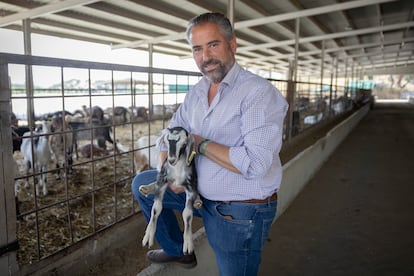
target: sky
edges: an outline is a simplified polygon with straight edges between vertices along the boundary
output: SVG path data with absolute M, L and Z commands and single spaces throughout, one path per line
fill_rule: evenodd
M 124 64 L 140 66 L 148 66 L 148 57 L 147 52 L 131 49 L 121 49 L 111 50 L 110 46 L 101 44 L 86 42 L 75 40 L 48 36 L 36 34 L 32 34 L 31 38 L 32 42 L 32 55 L 59 58 L 111 63 L 118 64 Z M 193 59 L 192 58 L 184 59 L 177 57 L 154 53 L 153 60 L 153 66 L 157 68 L 162 68 L 189 71 L 199 71 Z M 9 30 L 0 28 L 0 52 L 19 54 L 24 54 L 23 33 L 18 31 Z M 24 83 L 24 70 L 20 73 L 18 68 L 12 68 L 11 73 L 15 78 L 13 81 L 17 83 Z M 46 85 L 47 80 L 43 79 L 44 85 Z
M 140 66 L 148 67 L 148 52 L 142 51 L 131 49 L 123 49 L 111 50 L 110 46 L 106 45 L 75 40 L 42 35 L 36 34 L 32 34 L 31 38 L 32 42 L 32 55 L 39 56 L 99 62 Z M 160 68 L 200 72 L 192 58 L 184 59 L 178 57 L 154 53 L 153 60 L 153 67 Z M 0 52 L 18 54 L 24 54 L 23 32 L 9 30 L 0 28 Z M 47 88 L 60 83 L 61 79 L 61 73 L 59 67 L 43 67 L 35 66 L 33 69 L 33 77 L 35 87 Z M 22 65 L 9 65 L 9 71 L 10 79 L 13 84 L 25 84 L 25 67 Z M 83 81 L 87 80 L 88 76 L 85 70 L 79 69 L 71 69 L 67 68 L 65 71 L 65 77 L 67 80 L 76 79 Z M 45 100 L 39 99 L 36 103 L 37 109 L 46 112 L 59 106 L 60 102 L 52 103 L 53 98 Z M 19 117 L 24 117 L 27 110 L 26 101 L 16 99 L 13 103 L 13 111 Z M 101 72 L 95 70 L 91 76 L 94 80 L 104 80 L 110 78 L 110 72 L 106 71 Z M 114 78 L 124 79 L 129 77 L 128 73 L 118 71 Z M 68 103 L 66 107 L 79 106 L 83 105 L 75 101 L 72 103 Z M 98 103 L 103 105 L 108 103 Z

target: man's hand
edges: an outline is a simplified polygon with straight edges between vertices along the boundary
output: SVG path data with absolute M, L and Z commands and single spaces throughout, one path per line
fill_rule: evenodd
M 170 181 L 169 184 L 168 183 L 170 189 L 176 194 L 178 194 L 183 192 L 186 190 L 182 187 L 180 187 L 173 184 L 173 181 Z
M 192 135 L 194 139 L 194 148 L 195 146 L 194 150 L 197 151 L 198 151 L 198 147 L 199 143 L 203 141 L 204 139 L 204 138 L 198 135 L 194 134 L 192 134 Z

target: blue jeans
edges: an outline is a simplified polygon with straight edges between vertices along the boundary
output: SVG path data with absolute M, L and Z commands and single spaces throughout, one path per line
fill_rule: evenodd
M 267 238 L 276 213 L 277 201 L 259 204 L 232 202 L 225 202 L 213 201 L 202 198 L 203 204 L 201 210 L 194 210 L 194 215 L 202 217 L 208 240 L 215 254 L 220 275 L 225 276 L 248 276 L 257 275 L 261 259 L 262 251 L 264 243 Z M 163 202 L 163 210 L 158 219 L 157 230 L 155 236 L 157 241 L 166 253 L 172 256 L 182 256 L 183 235 L 173 210 L 183 211 L 185 202 L 185 193 L 176 194 L 167 188 Z M 143 171 L 135 177 L 132 183 L 132 191 L 139 203 L 142 211 L 148 222 L 151 215 L 151 210 L 153 203 L 153 195 L 147 197 L 143 196 L 139 193 L 139 186 L 151 183 L 156 180 L 157 170 Z

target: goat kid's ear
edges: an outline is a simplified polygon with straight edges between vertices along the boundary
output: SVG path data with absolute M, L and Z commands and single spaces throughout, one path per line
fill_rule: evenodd
M 188 167 L 191 163 L 196 153 L 195 148 L 194 150 L 194 145 L 195 141 L 194 137 L 190 132 L 188 135 L 188 141 L 186 151 L 186 155 L 187 165 Z
M 170 128 L 166 128 L 164 133 L 163 140 L 165 144 L 168 144 L 168 137 L 171 133 L 171 129 Z

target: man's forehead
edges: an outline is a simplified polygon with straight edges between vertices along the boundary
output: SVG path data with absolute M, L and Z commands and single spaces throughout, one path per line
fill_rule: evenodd
M 190 39 L 193 45 L 198 43 L 197 42 L 207 43 L 210 41 L 218 40 L 222 40 L 222 35 L 217 25 L 213 23 L 205 23 L 205 24 L 194 26 L 190 33 Z

